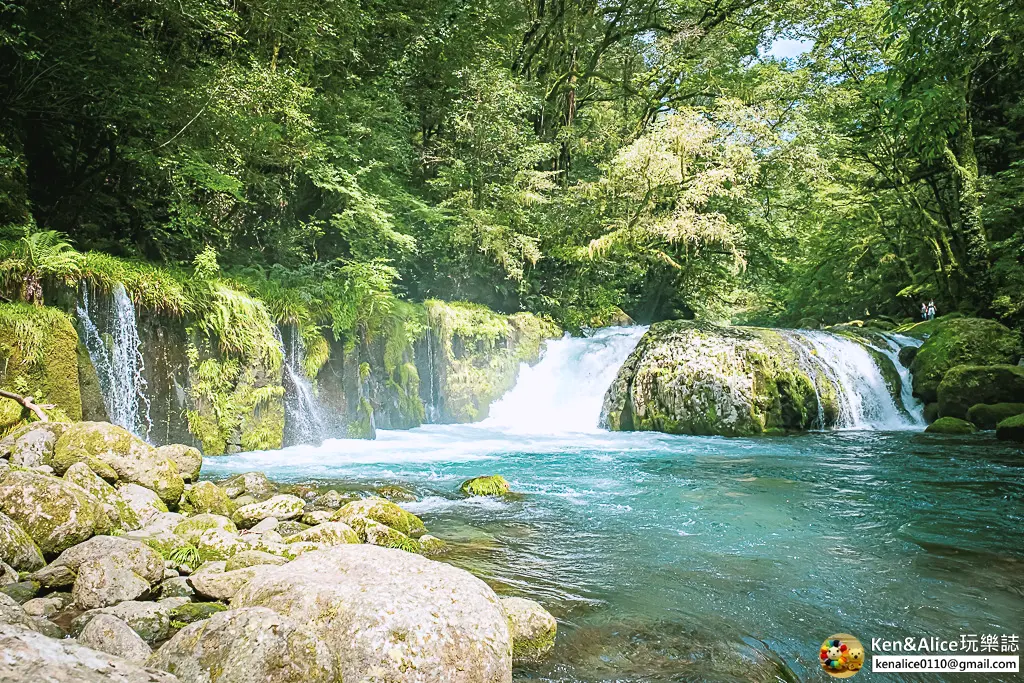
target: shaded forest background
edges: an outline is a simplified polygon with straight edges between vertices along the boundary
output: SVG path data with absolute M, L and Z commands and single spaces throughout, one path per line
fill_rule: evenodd
M 874 316 L 915 316 L 922 302 L 1024 325 L 1024 11 L 1015 0 L 872 0 L 857 3 L 822 0 L 242 0 L 0 0 L 0 236 L 12 251 L 27 232 L 57 231 L 76 247 L 178 268 L 211 267 L 316 296 L 325 280 L 414 299 L 466 299 L 503 311 L 530 310 L 549 315 L 570 329 L 612 321 L 624 311 L 641 323 L 677 317 L 793 325 L 808 320 L 827 323 Z M 805 40 L 809 51 L 790 61 L 763 56 L 780 36 Z

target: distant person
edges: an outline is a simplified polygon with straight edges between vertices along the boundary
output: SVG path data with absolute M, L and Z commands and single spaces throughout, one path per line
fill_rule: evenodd
M 928 305 L 927 312 L 928 320 L 933 320 L 936 315 L 936 307 L 934 302 L 935 301 L 931 300 Z
M 928 308 L 926 303 L 922 302 L 921 307 L 921 320 L 928 320 Z

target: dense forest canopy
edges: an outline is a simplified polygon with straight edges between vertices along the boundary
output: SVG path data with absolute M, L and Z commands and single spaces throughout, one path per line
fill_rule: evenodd
M 477 301 L 504 311 L 537 310 L 574 329 L 628 314 L 643 322 L 680 316 L 792 325 L 807 317 L 826 323 L 878 315 L 913 316 L 924 298 L 953 309 L 1024 323 L 1024 11 L 1017 0 L 479 0 L 397 0 L 359 3 L 346 0 L 63 0 L 0 1 L 0 237 L 24 252 L 24 234 L 55 230 L 78 249 L 202 271 L 204 262 L 254 284 L 321 296 L 326 283 L 338 283 L 335 296 L 362 303 L 381 293 Z M 803 39 L 808 51 L 788 61 L 767 57 L 772 42 L 785 37 Z

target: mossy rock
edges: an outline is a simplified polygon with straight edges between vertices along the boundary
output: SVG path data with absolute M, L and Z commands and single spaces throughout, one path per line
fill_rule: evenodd
M 99 476 L 111 483 L 122 481 L 134 483 L 153 490 L 167 505 L 177 505 L 184 489 L 184 483 L 175 463 L 125 429 L 108 423 L 82 422 L 69 425 L 62 434 L 55 447 L 53 465 L 58 474 L 62 474 L 76 462 L 84 462 Z
M 998 423 L 996 427 L 996 437 L 1000 440 L 1019 442 L 1024 442 L 1024 414 L 1020 414 L 1006 419 Z
M 195 484 L 183 493 L 180 509 L 183 513 L 194 514 L 210 513 L 230 517 L 236 508 L 235 503 L 228 497 L 226 491 L 210 481 L 203 481 Z
M 214 602 L 205 602 L 201 603 L 190 603 L 173 608 L 169 613 L 169 617 L 172 623 L 177 622 L 180 624 L 189 624 L 209 618 L 218 613 L 228 609 L 226 605 Z
M 0 479 L 0 509 L 33 539 L 45 556 L 51 557 L 98 534 L 107 534 L 114 528 L 101 501 L 76 485 L 58 478 L 33 472 L 13 470 Z
M 402 509 L 397 505 L 381 498 L 368 498 L 346 504 L 334 514 L 332 521 L 343 521 L 358 532 L 360 520 L 365 519 L 370 519 L 396 530 L 411 537 L 415 537 L 426 533 L 425 525 L 417 516 Z
M 45 566 L 45 561 L 39 547 L 27 533 L 12 519 L 5 514 L 0 513 L 0 560 L 18 571 L 35 571 Z
M 1021 356 L 1020 339 L 1018 333 L 995 321 L 975 318 L 959 318 L 942 322 L 920 348 L 911 365 L 914 395 L 927 403 L 937 401 L 939 386 L 948 371 L 957 365 L 1015 365 Z
M 541 659 L 553 649 L 557 630 L 557 621 L 542 606 L 534 601 L 521 598 L 510 597 L 499 599 L 507 620 L 512 641 L 512 656 L 515 663 L 535 662 Z
M 1024 402 L 1024 368 L 1016 365 L 959 365 L 950 369 L 945 375 L 937 390 L 940 416 L 967 418 L 967 411 L 975 404 L 1015 403 Z
M 972 434 L 976 432 L 977 428 L 974 424 L 958 418 L 950 417 L 940 417 L 926 428 L 926 432 L 930 433 L 952 435 L 959 435 Z
M 416 494 L 404 487 L 396 485 L 385 485 L 375 488 L 375 494 L 379 497 L 395 502 L 411 502 L 417 500 Z
M 967 420 L 976 425 L 979 429 L 988 430 L 994 430 L 998 423 L 1006 419 L 1017 415 L 1024 414 L 1024 403 L 999 403 L 995 404 L 976 404 L 967 411 Z
M 221 515 L 209 513 L 204 513 L 187 518 L 174 527 L 173 533 L 189 543 L 196 544 L 203 533 L 211 529 L 218 529 L 231 534 L 238 534 L 238 529 L 231 519 Z
M 64 474 L 64 479 L 79 486 L 101 501 L 109 518 L 116 526 L 125 531 L 137 530 L 141 525 L 138 515 L 129 503 L 122 498 L 116 489 L 97 475 L 84 463 L 73 464 Z
M 55 404 L 63 420 L 82 420 L 82 405 L 78 374 L 78 336 L 69 316 L 56 308 L 17 304 L 0 303 L 0 387 L 35 397 L 39 403 Z M 22 414 L 21 408 L 8 399 L 0 399 L 0 406 L 5 412 Z
M 488 476 L 482 476 L 470 479 L 462 483 L 460 487 L 460 491 L 465 494 L 471 496 L 500 496 L 509 493 L 511 489 L 510 484 L 500 475 L 490 475 Z
M 932 402 L 925 405 L 923 411 L 923 416 L 927 424 L 933 423 L 939 416 L 939 408 L 937 402 Z
M 186 482 L 193 482 L 198 480 L 202 463 L 202 453 L 197 449 L 183 444 L 174 444 L 157 447 L 156 453 L 173 461 L 177 466 L 179 473 Z

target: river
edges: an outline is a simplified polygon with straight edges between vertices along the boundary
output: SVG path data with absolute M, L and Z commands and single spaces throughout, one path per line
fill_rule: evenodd
M 516 670 L 516 679 L 575 681 L 735 681 L 828 680 L 818 666 L 818 646 L 831 633 L 852 633 L 868 646 L 870 639 L 1017 633 L 1024 624 L 1024 491 L 1021 450 L 987 436 L 947 437 L 923 434 L 909 406 L 898 430 L 890 413 L 881 418 L 881 430 L 856 420 L 858 428 L 775 438 L 737 439 L 606 432 L 597 428 L 603 391 L 643 330 L 638 328 L 602 332 L 596 338 L 556 340 L 538 365 L 524 370 L 515 389 L 492 408 L 490 419 L 475 425 L 429 425 L 409 431 L 379 431 L 377 441 L 331 440 L 322 445 L 205 459 L 205 478 L 259 469 L 276 481 L 334 483 L 358 488 L 398 482 L 414 490 L 420 500 L 404 506 L 422 517 L 431 533 L 453 543 L 446 560 L 475 572 L 501 593 L 539 599 L 560 621 L 555 653 L 541 664 Z M 520 495 L 506 499 L 466 499 L 457 494 L 458 483 L 472 475 L 502 473 Z M 892 674 L 886 680 L 943 681 L 942 674 Z M 1011 680 L 987 673 L 985 681 Z

